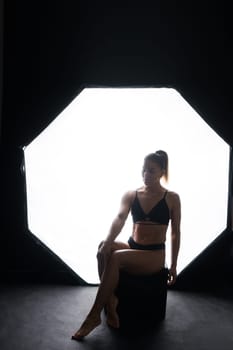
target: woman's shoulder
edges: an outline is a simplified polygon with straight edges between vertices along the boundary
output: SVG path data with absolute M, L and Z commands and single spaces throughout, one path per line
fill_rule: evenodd
M 123 198 L 130 201 L 131 202 L 135 199 L 136 193 L 137 193 L 139 189 L 132 189 L 128 190 L 124 193 Z
M 179 196 L 177 192 L 168 190 L 167 193 L 166 197 L 166 201 L 172 217 L 173 214 L 171 214 L 177 211 L 177 210 L 180 211 L 180 200 Z
M 168 190 L 167 191 L 167 199 L 168 199 L 172 202 L 180 202 L 180 197 L 178 193 L 174 191 Z
M 131 190 L 127 190 L 124 194 L 124 196 L 129 197 L 135 197 L 135 196 L 138 191 L 138 189 L 129 189 Z

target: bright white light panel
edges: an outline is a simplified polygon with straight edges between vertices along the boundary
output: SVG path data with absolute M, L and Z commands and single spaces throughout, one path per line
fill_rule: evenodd
M 211 242 L 225 229 L 227 214 L 229 147 L 206 123 L 182 97 L 176 90 L 164 88 L 128 89 L 104 88 L 88 88 L 83 90 L 57 118 L 30 144 L 24 149 L 26 166 L 28 221 L 30 231 L 40 239 L 82 278 L 89 283 L 98 283 L 96 257 L 97 247 L 100 241 L 106 237 L 112 220 L 117 213 L 121 197 L 125 191 L 142 186 L 141 171 L 144 156 L 159 149 L 167 150 L 170 161 L 170 179 L 167 185 L 168 189 L 179 193 L 182 205 L 181 246 L 178 267 L 178 273 L 188 264 Z M 118 239 L 126 242 L 132 231 L 130 215 Z M 167 265 L 170 261 L 170 226 L 167 235 Z

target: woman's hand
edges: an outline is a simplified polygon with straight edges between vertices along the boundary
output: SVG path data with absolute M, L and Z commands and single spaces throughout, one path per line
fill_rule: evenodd
M 169 269 L 168 280 L 168 285 L 173 285 L 175 283 L 177 276 L 177 274 L 176 267 L 172 267 Z
M 112 243 L 107 241 L 103 241 L 98 248 L 97 255 L 97 259 L 104 263 L 104 265 L 105 265 L 109 258 L 111 254 L 111 249 Z
M 104 255 L 111 253 L 111 249 L 112 243 L 108 241 L 103 241 L 98 248 L 98 250 L 97 254 Z

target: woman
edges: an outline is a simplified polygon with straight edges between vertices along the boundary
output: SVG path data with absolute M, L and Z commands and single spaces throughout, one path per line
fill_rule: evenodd
M 171 265 L 169 271 L 169 284 L 174 284 L 177 275 L 176 271 L 177 261 L 180 243 L 180 221 L 181 215 L 179 194 L 167 190 L 160 184 L 163 177 L 167 182 L 168 176 L 168 157 L 166 152 L 160 150 L 145 157 L 142 173 L 144 186 L 136 190 L 127 192 L 122 199 L 120 209 L 110 228 L 109 233 L 104 241 L 100 244 L 97 255 L 100 283 L 94 303 L 88 315 L 78 331 L 71 338 L 75 340 L 80 340 L 88 334 L 101 323 L 101 312 L 105 306 L 107 313 L 107 321 L 108 325 L 115 328 L 119 328 L 119 319 L 116 311 L 117 301 L 114 291 L 117 286 L 119 278 L 119 270 L 121 269 L 133 274 L 151 274 L 160 271 L 165 265 L 165 248 L 166 234 L 169 222 L 171 219 Z M 121 231 L 124 225 L 130 211 L 131 211 L 133 222 L 133 227 L 132 234 L 127 243 L 114 241 Z

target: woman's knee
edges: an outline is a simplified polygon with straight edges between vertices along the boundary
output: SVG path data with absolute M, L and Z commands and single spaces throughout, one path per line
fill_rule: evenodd
M 99 250 L 104 243 L 104 240 L 102 240 L 98 246 L 98 248 Z

